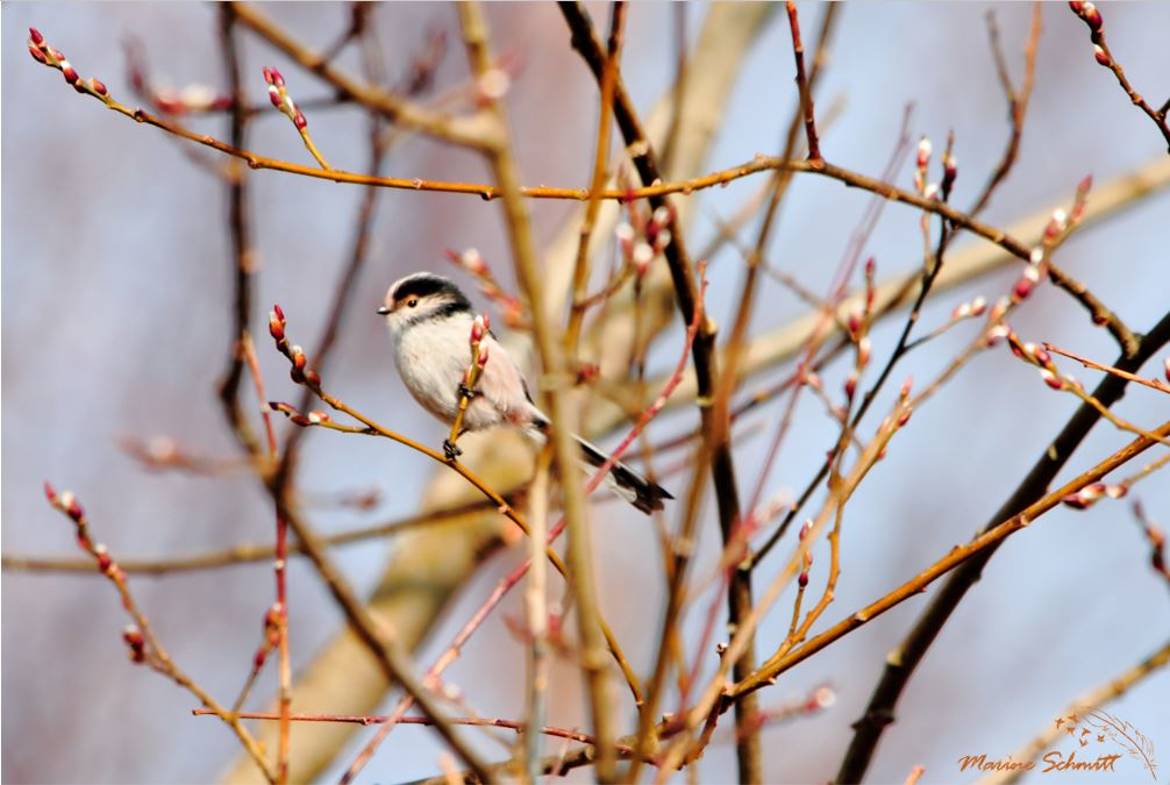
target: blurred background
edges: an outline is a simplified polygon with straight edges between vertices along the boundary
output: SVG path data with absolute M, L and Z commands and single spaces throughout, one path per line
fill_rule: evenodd
M 224 186 L 186 158 L 178 141 L 76 95 L 29 57 L 23 42 L 29 25 L 131 105 L 122 41 L 141 38 L 157 83 L 224 85 L 216 8 L 203 4 L 3 5 L 3 503 L 4 553 L 76 556 L 69 523 L 43 502 L 42 480 L 76 491 L 99 538 L 120 558 L 190 553 L 271 539 L 271 504 L 253 477 L 243 472 L 212 479 L 146 470 L 118 447 L 121 438 L 165 435 L 200 456 L 237 456 L 214 390 L 228 354 L 232 273 Z M 1003 546 L 916 673 L 870 769 L 870 782 L 900 782 L 916 763 L 926 766 L 924 782 L 955 782 L 961 755 L 1006 756 L 1055 718 L 1072 697 L 1108 679 L 1162 644 L 1170 627 L 1170 599 L 1148 566 L 1148 549 L 1127 502 L 1104 502 L 1083 513 L 1060 507 Z M 237 753 L 237 742 L 216 719 L 190 717 L 192 699 L 165 679 L 128 664 L 119 632 L 126 620 L 110 587 L 98 577 L 3 572 L 3 781 L 8 782 L 207 782 L 221 774 Z M 1075 398 L 1053 392 L 1004 349 L 980 357 L 912 420 L 847 508 L 838 594 L 818 630 L 904 581 L 982 527 L 1074 409 Z M 876 177 L 891 154 L 907 102 L 915 104 L 911 132 L 941 143 L 953 128 L 960 168 L 954 203 L 969 205 L 1002 153 L 1009 126 L 982 16 L 994 8 L 1013 75 L 1020 79 L 1030 14 L 1026 4 L 847 4 L 819 90 L 818 107 L 844 106 L 821 136 L 827 159 Z M 1166 155 L 1164 141 L 1093 58 L 1085 27 L 1063 4 L 1045 5 L 1035 85 L 1017 165 L 984 217 L 997 226 L 1070 199 L 1077 180 L 1091 172 L 1098 185 Z M 453 273 L 442 250 L 477 246 L 510 287 L 510 259 L 498 205 L 470 197 L 387 190 L 377 201 L 370 260 L 362 272 L 329 369 L 330 388 L 381 422 L 437 446 L 443 429 L 420 413 L 396 379 L 377 307 L 389 282 L 418 268 Z M 524 183 L 587 184 L 596 128 L 596 88 L 553 5 L 494 3 L 486 8 L 495 47 L 520 61 L 507 101 Z M 259 309 L 279 301 L 304 341 L 318 334 L 349 246 L 360 189 L 271 172 L 251 175 Z M 763 731 L 769 782 L 814 782 L 832 778 L 881 667 L 926 600 L 917 597 L 794 669 L 759 696 L 766 710 L 831 683 L 837 703 L 817 715 Z M 244 678 L 271 595 L 271 567 L 259 564 L 131 582 L 138 598 L 176 661 L 213 693 L 229 701 Z M 1162 192 L 1071 238 L 1057 258 L 1138 331 L 1153 325 L 1170 303 L 1167 233 L 1170 194 Z M 411 513 L 434 467 L 407 449 L 322 432 L 308 434 L 298 482 L 307 495 L 377 489 L 380 502 L 371 510 L 312 509 L 313 523 L 324 533 Z M 654 527 L 639 514 L 609 505 L 593 517 L 602 608 L 642 674 L 653 666 L 664 586 Z M 777 151 L 795 99 L 788 25 L 775 13 L 744 64 L 708 161 L 712 170 Z M 797 176 L 768 252 L 771 262 L 822 294 L 869 199 L 830 180 Z M 517 594 L 479 632 L 448 676 L 484 716 L 523 717 L 524 650 L 503 622 L 524 614 Z M 1170 4 L 1132 3 L 1105 7 L 1108 41 L 1135 86 L 1157 106 L 1170 94 Z M 675 11 L 665 4 L 634 4 L 631 8 L 622 68 L 632 95 L 645 114 L 673 80 Z M 402 74 L 429 29 L 448 30 L 450 49 L 436 76 L 440 89 L 467 78 L 454 10 L 449 5 L 404 3 L 377 7 L 372 16 L 392 74 Z M 1012 320 L 1019 334 L 1112 362 L 1116 347 L 1064 293 L 1045 285 Z M 338 630 L 342 619 L 312 570 L 293 560 L 290 601 L 294 667 L 304 667 Z M 817 401 L 806 398 L 766 489 L 801 489 L 822 460 L 835 428 Z M 412 136 L 389 153 L 388 175 L 484 182 L 491 177 L 477 157 Z M 435 773 L 439 746 L 427 728 L 398 728 L 362 776 L 365 782 L 396 782 Z M 921 264 L 919 213 L 891 204 L 867 247 L 883 277 Z M 1162 671 L 1109 709 L 1146 733 L 1170 766 L 1170 674 Z M 333 166 L 364 169 L 366 116 L 353 107 L 311 112 L 311 130 Z M 266 3 L 263 11 L 319 52 L 349 24 L 347 5 Z M 524 549 L 516 546 L 488 561 L 418 653 L 427 664 Z M 247 93 L 263 103 L 262 65 L 280 66 L 300 102 L 329 91 L 254 36 L 241 30 Z M 762 183 L 762 176 L 695 195 L 690 246 L 697 249 Z M 311 165 L 289 122 L 272 111 L 251 124 L 251 150 Z M 712 262 L 709 304 L 718 323 L 728 325 L 739 290 L 742 259 L 729 247 Z M 937 326 L 959 302 L 1006 292 L 1019 272 L 1011 268 L 934 297 L 920 324 Z M 357 588 L 371 591 L 395 545 L 392 539 L 334 549 Z M 554 671 L 549 723 L 570 726 L 586 723 L 576 671 L 561 663 Z M 904 361 L 895 375 L 927 380 L 970 338 L 962 326 Z M 808 311 L 791 293 L 765 278 L 752 332 L 776 328 Z M 1101 423 L 1061 475 L 1069 478 L 1130 439 Z M 1134 387 L 1116 410 L 1133 423 L 1156 425 L 1170 409 L 1154 391 Z M 736 769 L 729 730 L 698 764 L 700 782 L 728 781 Z M 1163 474 L 1135 488 L 1152 519 L 1170 525 L 1170 485 Z M 549 243 L 571 212 L 570 204 L 532 202 L 537 241 Z M 272 398 L 295 398 L 283 362 L 263 340 L 258 347 Z M 704 516 L 696 575 L 707 575 L 720 548 L 714 509 Z M 738 448 L 742 487 L 751 488 L 768 439 L 753 439 Z M 673 366 L 683 331 L 677 322 L 649 357 L 652 375 Z M 758 636 L 761 660 L 784 638 L 787 594 Z M 691 406 L 655 422 L 657 436 L 676 434 L 698 420 Z M 902 325 L 895 318 L 874 329 L 874 356 L 883 362 Z M 822 6 L 799 4 L 808 47 Z M 693 40 L 709 8 L 687 5 L 686 30 Z M 227 119 L 210 116 L 190 124 L 226 139 Z M 765 583 L 788 556 L 782 547 L 757 573 Z M 321 781 L 333 781 L 358 749 L 351 745 Z M 693 651 L 706 599 L 687 618 Z M 781 408 L 775 404 L 754 418 L 768 434 Z M 276 689 L 270 673 L 252 703 L 259 707 Z M 360 73 L 356 51 L 337 60 L 349 73 Z M 829 390 L 839 390 L 840 364 L 825 374 Z M 746 388 L 791 370 L 786 363 Z M 895 181 L 911 184 L 909 160 Z M 609 12 L 589 6 L 599 26 Z M 812 583 L 824 580 L 822 555 Z

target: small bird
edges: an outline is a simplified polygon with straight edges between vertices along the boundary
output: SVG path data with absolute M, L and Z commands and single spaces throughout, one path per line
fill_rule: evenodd
M 408 391 L 427 411 L 449 426 L 454 423 L 462 394 L 464 377 L 471 361 L 469 338 L 475 319 L 470 301 L 451 280 L 426 271 L 408 275 L 391 285 L 378 312 L 385 317 L 391 338 L 396 366 Z M 518 428 L 541 443 L 547 436 L 551 420 L 535 406 L 522 373 L 508 353 L 489 331 L 482 339 L 481 351 L 486 350 L 489 358 L 473 390 L 458 435 L 502 425 Z M 620 462 L 615 462 L 605 479 L 613 491 L 646 514 L 663 509 L 663 499 L 673 499 L 671 494 Z M 583 463 L 600 468 L 610 456 L 579 436 L 574 436 L 581 448 Z M 447 441 L 444 446 L 449 456 L 458 455 L 458 449 Z

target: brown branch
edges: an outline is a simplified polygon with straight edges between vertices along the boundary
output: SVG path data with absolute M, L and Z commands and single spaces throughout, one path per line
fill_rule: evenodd
M 894 707 L 914 671 L 939 633 L 967 592 L 980 577 L 983 569 L 998 547 L 998 540 L 955 571 L 920 616 L 912 631 L 888 660 L 883 674 L 861 719 L 854 725 L 855 734 L 837 776 L 837 782 L 858 782 L 864 775 L 884 728 L 892 722 Z M 1099 411 L 1087 404 L 1082 404 L 1053 441 L 1044 451 L 1032 469 L 992 518 L 984 532 L 991 532 L 1002 521 L 1016 515 L 1042 497 L 1048 485 L 1101 417 Z M 1124 370 L 1133 372 L 1170 340 L 1170 312 L 1141 340 L 1135 354 L 1121 356 L 1115 365 Z M 1093 391 L 1093 398 L 1110 408 L 1124 393 L 1128 380 L 1109 375 Z
M 1145 99 L 1131 85 L 1121 65 L 1116 60 L 1106 42 L 1101 14 L 1094 4 L 1089 2 L 1069 2 L 1070 9 L 1089 27 L 1091 41 L 1094 45 L 1094 55 L 1098 64 L 1111 70 L 1122 88 L 1132 103 L 1143 111 L 1155 124 L 1170 148 L 1170 125 L 1167 121 L 1167 107 L 1170 107 L 1170 100 L 1158 110 L 1153 109 Z
M 704 319 L 691 348 L 697 378 L 705 447 L 700 454 L 709 458 L 719 509 L 721 531 L 725 542 L 733 539 L 740 513 L 733 458 L 728 440 L 719 441 L 716 414 L 710 404 L 718 375 L 715 363 L 716 328 L 712 321 Z M 691 323 L 702 309 L 693 266 L 684 246 L 682 227 L 678 225 L 675 212 L 663 195 L 649 197 L 652 209 L 666 208 L 670 217 L 671 239 L 665 250 L 679 311 L 685 322 Z M 642 183 L 660 182 L 661 176 L 654 153 L 621 78 L 619 69 L 615 68 L 614 81 L 615 116 Z M 560 2 L 559 6 L 572 35 L 572 46 L 579 52 L 600 85 L 604 80 L 606 57 L 587 14 L 578 2 Z M 762 761 L 758 733 L 749 733 L 740 738 L 737 744 L 740 781 L 756 783 L 762 780 Z M 729 590 L 729 625 L 735 627 L 752 606 L 750 575 L 736 572 Z M 737 672 L 750 673 L 756 664 L 750 644 L 736 666 Z M 757 708 L 751 701 L 737 707 L 737 724 L 753 719 Z
M 269 783 L 277 783 L 277 775 L 265 759 L 263 751 L 237 717 L 225 709 L 208 693 L 179 668 L 157 638 L 147 617 L 139 607 L 130 590 L 123 570 L 102 544 L 94 542 L 91 536 L 88 517 L 83 508 L 71 492 L 65 491 L 59 494 L 46 482 L 44 488 L 49 504 L 74 521 L 77 545 L 89 554 L 91 571 L 95 568 L 113 584 L 119 595 L 123 607 L 135 624 L 124 631 L 123 635 L 132 662 L 147 665 L 188 691 L 204 706 L 231 728 L 252 760 Z
M 1060 504 L 1065 497 L 1100 479 L 1157 443 L 1154 439 L 1139 437 L 1120 450 L 1051 493 L 1040 496 L 1037 500 L 986 529 L 966 545 L 955 547 L 929 567 L 891 592 L 853 613 L 797 649 L 780 657 L 772 657 L 751 677 L 728 688 L 726 694 L 728 699 L 735 700 L 773 683 L 779 675 L 846 635 L 906 600 L 919 594 L 934 581 L 951 571 L 960 570 L 986 559 L 1006 538 L 1028 526 L 1045 513 Z M 868 713 L 855 727 L 859 736 L 872 720 Z M 1165 422 L 1153 432 L 1160 437 L 1170 434 L 1170 422 Z M 904 652 L 897 652 L 889 657 L 890 667 L 903 661 Z M 857 782 L 861 780 L 838 774 L 837 781 Z
M 273 544 L 257 544 L 245 543 L 226 549 L 195 555 L 153 559 L 148 558 L 128 559 L 120 562 L 125 573 L 156 577 L 174 573 L 190 572 L 270 561 L 276 555 Z M 490 498 L 426 513 L 422 513 L 371 526 L 321 536 L 318 541 L 325 546 L 347 545 L 398 534 L 427 526 L 465 523 L 469 518 L 478 517 L 485 511 L 497 509 L 498 504 Z M 8 554 L 1 557 L 4 570 L 42 572 L 90 573 L 93 565 L 86 559 L 17 555 Z M 510 506 L 518 503 L 518 496 L 523 490 L 501 494 Z M 289 546 L 289 555 L 304 555 L 305 551 L 303 544 L 295 543 Z
M 811 92 L 810 80 L 805 74 L 804 53 L 796 6 L 793 0 L 788 0 L 786 7 L 793 46 L 796 71 L 795 81 L 798 87 L 801 108 L 804 118 L 808 152 L 808 158 L 812 161 L 822 160 L 814 115 L 814 107 Z M 832 7 L 826 7 L 826 14 L 830 13 Z
M 531 225 L 511 149 L 506 115 L 499 100 L 489 99 L 485 109 L 494 124 L 489 135 L 493 142 L 485 149 L 500 192 L 517 278 L 530 306 L 534 337 L 542 373 L 547 381 L 539 386 L 551 420 L 550 440 L 553 450 L 554 464 L 560 479 L 564 516 L 568 531 L 567 560 L 570 567 L 569 581 L 576 602 L 582 664 L 594 733 L 598 746 L 597 778 L 603 783 L 614 781 L 616 758 L 613 746 L 616 732 L 611 703 L 609 675 L 605 667 L 605 646 L 593 572 L 591 532 L 586 520 L 585 498 L 576 466 L 573 432 L 578 427 L 576 417 L 567 404 L 565 358 L 554 342 L 554 334 L 543 308 L 543 287 Z M 491 68 L 486 26 L 478 3 L 468 1 L 457 6 L 471 70 L 478 82 L 485 78 Z
M 325 58 L 314 53 L 287 33 L 256 8 L 246 3 L 232 3 L 239 21 L 278 50 L 334 87 L 339 95 L 380 113 L 391 121 L 448 142 L 483 150 L 489 142 L 476 118 L 454 118 L 434 113 L 375 86 L 363 83 L 347 75 Z
M 1160 380 L 1143 377 L 1120 369 L 1114 366 L 1099 363 L 1093 360 L 1070 351 L 1057 347 L 1045 341 L 1044 347 L 1049 351 L 1069 358 L 1081 363 L 1084 367 L 1102 371 L 1165 393 L 1170 393 L 1170 386 Z

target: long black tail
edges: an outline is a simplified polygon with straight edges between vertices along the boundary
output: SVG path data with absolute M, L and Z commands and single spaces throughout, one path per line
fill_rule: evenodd
M 658 485 L 650 482 L 633 470 L 621 462 L 616 462 L 610 469 L 606 479 L 607 483 L 614 492 L 631 503 L 639 510 L 647 514 L 663 509 L 663 499 L 674 499 L 670 493 Z M 594 467 L 602 467 L 610 457 L 597 447 L 579 436 L 574 436 L 581 448 L 584 461 Z

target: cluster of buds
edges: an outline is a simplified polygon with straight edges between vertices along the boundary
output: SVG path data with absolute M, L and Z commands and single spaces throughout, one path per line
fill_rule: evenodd
M 1048 386 L 1055 390 L 1063 390 L 1070 387 L 1076 387 L 1080 384 L 1071 376 L 1063 375 L 1059 372 L 1049 352 L 1043 347 L 1031 342 L 1022 342 L 1014 331 L 1009 330 L 1006 337 L 1012 353 L 1017 357 L 1036 366 L 1039 370 L 1041 377 Z
M 1011 330 L 1003 320 L 1012 303 L 1011 299 L 1005 296 L 1000 298 L 989 310 L 983 340 L 983 345 L 990 348 L 1009 335 Z
M 962 303 L 954 308 L 951 315 L 952 321 L 960 321 L 969 318 L 976 318 L 981 316 L 986 312 L 987 306 L 986 299 L 982 296 L 978 296 L 971 301 Z
M 276 345 L 277 349 L 289 359 L 291 364 L 290 377 L 294 383 L 308 385 L 311 389 L 319 390 L 321 381 L 319 374 L 313 369 L 307 367 L 307 358 L 302 348 L 298 345 L 290 345 L 286 336 L 286 320 L 282 308 L 277 303 L 269 315 L 269 331 Z
M 958 174 L 957 158 L 952 153 L 954 138 L 953 133 L 948 134 L 947 143 L 941 161 L 943 171 L 941 182 L 929 182 L 928 175 L 929 164 L 933 153 L 933 145 L 926 135 L 921 138 L 916 150 L 914 184 L 917 192 L 927 199 L 939 199 L 944 202 L 948 201 Z
M 74 88 L 78 93 L 87 93 L 107 103 L 111 101 L 106 85 L 96 78 L 82 79 L 63 53 L 48 44 L 40 31 L 35 28 L 29 27 L 28 49 L 31 56 L 40 63 L 60 70 L 66 82 Z
M 464 386 L 469 390 L 473 389 L 483 372 L 489 358 L 489 350 L 487 346 L 482 345 L 483 338 L 490 332 L 490 316 L 485 313 L 475 316 L 469 336 L 469 343 L 471 355 L 471 362 L 464 374 Z
M 1103 22 L 1100 12 L 1092 2 L 1078 2 L 1074 1 L 1069 3 L 1071 9 L 1088 27 L 1090 31 L 1090 39 L 1094 46 L 1094 56 L 1099 65 L 1106 67 L 1112 67 L 1113 63 L 1109 53 L 1104 44 Z
M 288 92 L 282 75 L 276 68 L 263 67 L 263 75 L 268 87 L 269 98 L 274 107 L 287 116 L 298 130 L 303 130 L 308 126 L 304 115 L 296 106 Z
M 798 587 L 802 590 L 806 588 L 809 582 L 809 572 L 813 563 L 813 556 L 810 548 L 804 552 L 801 571 L 798 577 Z M 812 524 L 811 520 L 806 519 L 799 532 L 799 542 L 803 544 L 806 540 L 811 532 Z
M 1092 505 L 1101 498 L 1106 497 L 1113 499 L 1123 498 L 1128 492 L 1128 487 L 1125 483 L 1109 484 L 1101 482 L 1097 482 L 1086 486 L 1079 491 L 1066 496 L 1061 500 L 1065 505 L 1077 509 L 1086 509 Z
M 267 405 L 269 410 L 283 414 L 296 425 L 303 427 L 318 426 L 332 422 L 330 415 L 326 412 L 318 410 L 312 411 L 307 414 L 302 413 L 293 406 L 285 402 L 269 401 Z
M 164 86 L 155 88 L 147 77 L 146 60 L 142 43 L 137 40 L 128 40 L 125 46 L 128 80 L 133 91 L 141 100 L 149 103 L 160 112 L 174 116 L 180 116 L 191 113 L 229 110 L 235 105 L 232 96 L 218 94 L 213 88 L 200 84 L 192 84 L 180 89 Z
M 653 210 L 648 217 L 639 212 L 631 201 L 627 206 L 629 220 L 619 223 L 615 230 L 624 262 L 641 277 L 647 273 L 652 262 L 666 250 L 672 239 L 670 227 L 673 221 L 672 209 L 665 205 L 661 205 Z
M 1083 217 L 1087 202 L 1088 194 L 1092 186 L 1092 175 L 1082 178 L 1077 186 L 1072 207 L 1067 211 L 1062 208 L 1054 210 L 1045 228 L 1040 244 L 1032 249 L 1028 263 L 1023 273 L 1013 288 L 1012 297 L 1017 303 L 1026 299 L 1046 274 L 1049 259 L 1053 251 L 1068 235 Z
M 63 513 L 72 520 L 75 525 L 78 546 L 93 556 L 100 572 L 120 585 L 124 582 L 124 573 L 120 567 L 112 558 L 104 545 L 94 542 L 89 533 L 88 522 L 84 509 L 71 491 L 66 490 L 58 494 L 52 485 L 46 481 L 44 485 L 44 493 L 51 506 Z
M 872 352 L 872 343 L 869 333 L 872 322 L 873 307 L 876 297 L 876 260 L 871 256 L 864 265 L 865 291 L 863 307 L 852 311 L 846 317 L 845 326 L 855 350 L 855 363 L 843 386 L 847 402 L 851 402 L 855 395 L 860 375 L 868 365 Z
M 505 324 L 512 329 L 527 329 L 523 306 L 518 298 L 504 291 L 497 281 L 481 253 L 475 248 L 470 248 L 460 253 L 450 249 L 444 251 L 448 259 L 475 277 L 480 288 L 486 297 L 497 303 Z

